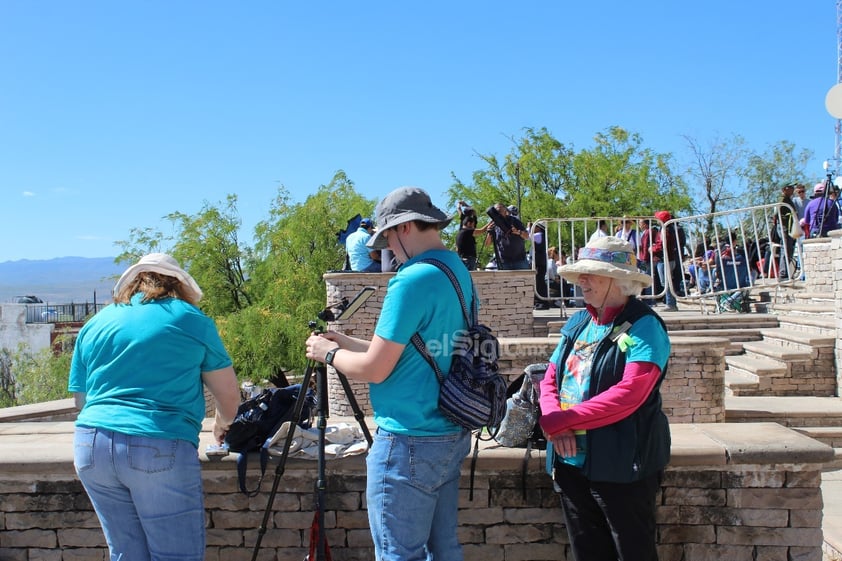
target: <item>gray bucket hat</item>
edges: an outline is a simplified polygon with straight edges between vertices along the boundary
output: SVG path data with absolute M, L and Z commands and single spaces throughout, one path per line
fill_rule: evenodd
M 387 242 L 383 233 L 387 230 L 403 223 L 418 220 L 429 223 L 437 223 L 439 229 L 446 227 L 452 219 L 432 203 L 428 194 L 422 189 L 415 187 L 401 187 L 388 194 L 376 207 L 377 231 L 366 244 L 370 249 L 383 249 L 387 247 Z

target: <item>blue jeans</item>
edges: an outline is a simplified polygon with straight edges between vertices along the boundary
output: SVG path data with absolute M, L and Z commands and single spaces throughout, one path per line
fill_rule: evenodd
M 403 561 L 438 560 L 459 561 L 463 558 L 462 549 L 457 537 L 457 516 L 460 472 L 464 457 L 469 453 L 471 433 L 467 431 L 440 436 L 420 437 L 397 435 L 378 429 L 367 457 L 367 503 L 369 520 L 377 561 Z
M 74 466 L 100 521 L 109 548 L 111 561 L 124 560 L 138 561 L 155 560 L 203 561 L 205 557 L 205 516 L 200 464 L 196 447 L 189 441 L 132 436 L 103 429 L 76 427 L 74 441 Z
M 660 261 L 656 263 L 657 272 L 658 274 L 665 292 L 665 304 L 668 306 L 676 306 L 676 299 L 670 289 L 670 282 L 672 275 L 672 271 L 676 264 L 670 261 L 670 269 L 667 276 L 667 273 L 664 261 Z

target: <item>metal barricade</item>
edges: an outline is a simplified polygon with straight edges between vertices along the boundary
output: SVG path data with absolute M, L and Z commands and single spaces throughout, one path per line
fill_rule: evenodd
M 652 288 L 646 290 L 639 297 L 651 303 L 664 297 L 668 290 L 680 302 L 700 305 L 704 313 L 711 304 L 715 311 L 743 311 L 750 290 L 762 279 L 763 285 L 775 291 L 781 285 L 793 283 L 802 276 L 800 247 L 790 235 L 788 229 L 779 227 L 784 221 L 783 202 L 674 219 L 663 222 L 650 216 L 593 217 L 581 218 L 541 218 L 531 224 L 530 239 L 538 232 L 545 237 L 545 244 L 533 243 L 531 252 L 532 268 L 536 273 L 535 300 L 546 304 L 561 306 L 563 315 L 565 308 L 583 306 L 583 299 L 575 287 L 545 272 L 553 269 L 547 259 L 556 259 L 550 249 L 556 248 L 561 265 L 574 262 L 579 251 L 593 236 L 608 235 L 617 236 L 626 231 L 638 257 L 638 267 L 652 278 Z M 674 240 L 684 240 L 677 254 L 667 250 L 657 255 L 649 250 L 659 237 Z M 659 262 L 663 264 L 664 276 L 663 282 L 658 273 Z M 544 250 L 536 256 L 536 247 Z
M 663 297 L 666 289 L 657 278 L 657 258 L 643 246 L 653 241 L 652 228 L 659 229 L 663 224 L 656 218 L 649 216 L 624 216 L 620 217 L 556 218 L 541 218 L 532 223 L 530 230 L 530 239 L 534 239 L 536 231 L 545 235 L 546 243 L 540 244 L 544 251 L 537 256 L 535 248 L 538 244 L 533 243 L 531 253 L 532 268 L 536 273 L 535 299 L 538 301 L 560 306 L 563 314 L 566 308 L 575 307 L 583 307 L 583 299 L 577 287 L 568 284 L 561 279 L 553 279 L 545 274 L 542 280 L 537 273 L 552 268 L 548 263 L 551 248 L 555 248 L 559 253 L 561 265 L 574 262 L 578 256 L 578 250 L 585 246 L 591 238 L 598 236 L 615 236 L 626 230 L 624 226 L 630 224 L 628 240 L 633 246 L 638 259 L 638 267 L 652 278 L 652 287 L 639 297 L 645 300 L 655 300 Z M 543 262 L 547 264 L 546 268 L 538 265 Z
M 793 284 L 803 277 L 801 247 L 790 234 L 791 221 L 786 218 L 789 212 L 792 220 L 797 220 L 794 208 L 783 203 L 775 203 L 702 215 L 672 219 L 662 226 L 674 235 L 679 228 L 685 232 L 687 241 L 685 248 L 691 252 L 683 256 L 681 263 L 676 265 L 681 272 L 677 282 L 671 277 L 668 288 L 681 301 L 699 304 L 703 312 L 713 310 L 717 312 L 748 311 L 748 298 L 752 289 L 760 284 L 776 292 L 781 286 Z

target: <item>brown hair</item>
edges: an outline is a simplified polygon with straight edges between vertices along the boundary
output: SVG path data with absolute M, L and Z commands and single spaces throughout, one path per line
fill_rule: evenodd
M 140 292 L 144 294 L 142 302 L 146 303 L 153 300 L 168 298 L 177 298 L 195 305 L 199 304 L 189 297 L 190 292 L 183 289 L 183 285 L 177 278 L 148 271 L 140 273 L 129 283 L 124 286 L 114 297 L 114 303 L 129 303 L 133 295 Z

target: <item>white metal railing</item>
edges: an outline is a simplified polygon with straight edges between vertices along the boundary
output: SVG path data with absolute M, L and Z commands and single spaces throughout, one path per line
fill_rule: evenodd
M 791 284 L 801 277 L 801 248 L 784 228 L 784 233 L 776 226 L 784 221 L 785 207 L 795 215 L 792 208 L 782 202 L 708 214 L 671 219 L 665 223 L 651 216 L 567 218 L 541 218 L 530 225 L 531 240 L 537 233 L 544 235 L 546 244 L 532 244 L 532 269 L 539 273 L 547 270 L 539 264 L 548 262 L 550 248 L 557 248 L 561 262 L 573 262 L 578 252 L 598 230 L 601 223 L 605 225 L 605 235 L 616 235 L 629 220 L 633 226 L 630 241 L 638 254 L 638 267 L 652 277 L 652 287 L 639 297 L 651 301 L 663 298 L 668 291 L 683 303 L 698 303 L 705 312 L 710 304 L 716 311 L 738 310 L 746 300 L 748 292 L 762 280 L 763 286 L 773 290 L 784 284 Z M 562 308 L 583 305 L 581 294 L 573 286 L 559 280 L 548 278 L 545 273 L 544 279 L 536 279 L 535 296 L 539 302 L 562 304 Z M 651 240 L 668 232 L 667 239 L 686 239 L 680 250 L 680 263 L 675 263 L 676 257 L 666 250 L 661 257 L 646 251 L 644 234 L 654 230 L 649 236 Z M 675 270 L 675 274 L 665 274 L 664 283 L 660 281 L 656 265 L 662 259 L 665 272 Z M 535 255 L 535 247 L 543 247 L 543 254 Z

